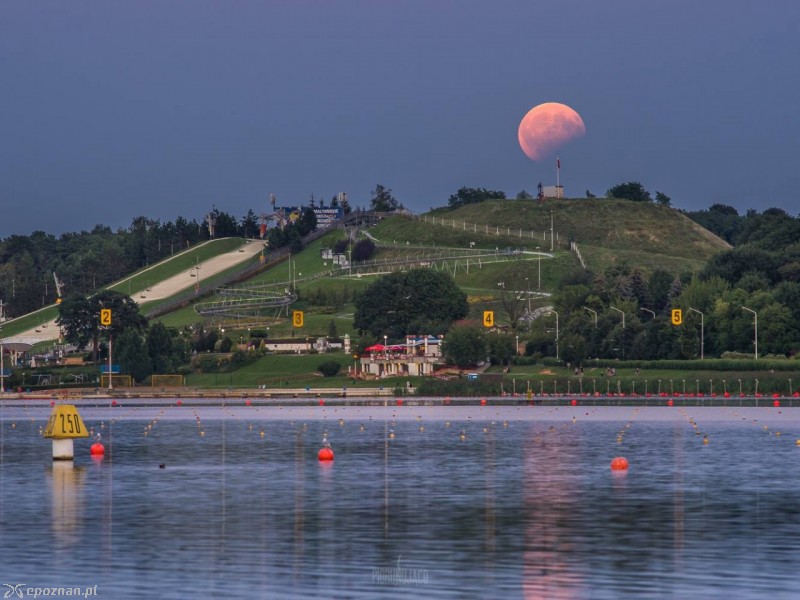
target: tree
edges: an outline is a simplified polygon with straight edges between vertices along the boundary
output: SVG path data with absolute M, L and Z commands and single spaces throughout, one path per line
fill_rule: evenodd
M 372 257 L 376 250 L 376 246 L 372 240 L 366 238 L 360 240 L 354 245 L 352 253 L 352 260 L 357 261 L 365 261 Z
M 493 364 L 508 365 L 512 357 L 516 354 L 515 341 L 512 335 L 498 334 L 493 334 L 485 336 L 488 356 Z
M 521 191 L 517 193 L 516 198 L 518 200 L 530 200 L 534 199 L 533 195 L 532 195 L 524 189 L 521 190 Z
M 500 282 L 500 286 L 499 297 L 500 303 L 508 317 L 510 327 L 515 331 L 518 327 L 520 318 L 523 314 L 525 310 L 527 301 L 527 297 L 523 295 L 521 291 L 517 291 L 512 289 L 507 290 L 504 282 Z
M 297 223 L 297 226 L 300 236 L 304 236 L 314 231 L 317 227 L 317 220 L 316 215 L 312 208 L 306 207 L 303 211 Z
M 416 334 L 430 333 L 423 331 L 411 331 L 411 326 L 422 318 L 436 327 L 447 326 L 453 321 L 465 317 L 468 311 L 467 297 L 448 274 L 423 268 L 400 272 L 396 272 L 379 278 L 360 293 L 355 300 L 354 327 L 361 332 L 368 331 L 379 338 L 385 335 L 399 339 L 409 333 Z
M 656 191 L 655 196 L 655 200 L 657 204 L 668 207 L 671 206 L 671 198 L 667 195 L 659 191 Z
M 121 334 L 116 340 L 114 344 L 113 355 L 114 359 L 120 366 L 121 371 L 131 376 L 135 381 L 140 382 L 147 378 L 151 374 L 152 369 L 146 346 L 144 340 L 140 331 L 135 329 L 128 329 Z
M 338 339 L 338 331 L 336 323 L 334 319 L 331 319 L 329 323 L 328 330 L 328 337 L 332 340 Z
M 180 363 L 179 354 L 176 358 L 176 348 L 173 340 L 173 336 L 163 323 L 157 321 L 149 329 L 146 338 L 147 353 L 149 357 L 152 367 L 152 372 L 157 374 L 174 373 L 177 367 Z
M 451 208 L 455 208 L 469 204 L 479 203 L 493 199 L 506 199 L 505 193 L 501 191 L 488 190 L 484 188 L 474 188 L 462 187 L 454 194 L 449 197 L 447 205 Z
M 142 330 L 147 326 L 147 319 L 140 314 L 138 304 L 126 295 L 108 290 L 104 290 L 88 298 L 74 296 L 62 302 L 59 306 L 59 315 L 56 322 L 62 329 L 66 340 L 74 344 L 80 349 L 85 348 L 89 341 L 93 342 L 93 360 L 97 359 L 97 349 L 101 333 L 110 336 L 116 337 L 127 329 Z M 100 309 L 111 309 L 111 326 L 100 326 Z
M 382 184 L 377 184 L 375 189 L 371 192 L 372 196 L 370 202 L 372 210 L 379 212 L 390 212 L 396 210 L 399 205 L 397 200 L 393 196 L 390 189 L 385 188 Z
M 463 368 L 474 365 L 486 358 L 486 335 L 481 327 L 476 325 L 458 325 L 450 328 L 442 343 L 442 352 L 448 364 L 453 364 Z
M 621 184 L 619 184 L 609 189 L 606 193 L 606 197 L 611 198 L 624 199 L 634 201 L 652 202 L 651 194 L 647 191 L 641 183 L 634 181 Z
M 252 209 L 249 209 L 246 215 L 242 218 L 241 229 L 242 236 L 248 238 L 256 238 L 259 234 L 259 224 L 256 216 Z

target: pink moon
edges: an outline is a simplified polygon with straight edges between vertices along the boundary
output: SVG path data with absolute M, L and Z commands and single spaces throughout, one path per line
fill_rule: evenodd
M 578 113 L 567 105 L 554 102 L 547 102 L 539 105 L 531 109 L 520 122 L 518 133 L 519 144 L 524 153 L 532 160 L 538 161 L 552 154 L 570 140 L 585 134 L 586 130 L 584 122 Z

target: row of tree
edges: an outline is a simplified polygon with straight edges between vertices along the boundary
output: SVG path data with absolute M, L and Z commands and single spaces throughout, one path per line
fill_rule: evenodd
M 91 230 L 78 233 L 65 233 L 58 237 L 38 230 L 29 236 L 13 235 L 0 241 L 0 299 L 3 300 L 7 318 L 16 317 L 54 302 L 57 296 L 53 275 L 54 271 L 64 286 L 66 294 L 86 295 L 132 272 L 210 238 L 208 227 L 203 223 L 181 217 L 164 223 L 144 217 L 136 217 L 128 228 L 112 231 L 110 227 L 98 225 Z M 215 211 L 216 226 L 215 237 L 237 236 L 254 237 L 258 235 L 258 222 L 251 210 L 240 221 L 225 212 Z
M 554 313 L 529 322 L 530 298 L 516 287 L 499 282 L 497 298 L 504 322 L 526 343 L 526 353 L 556 356 L 575 363 L 587 358 L 666 359 L 687 359 L 722 356 L 727 353 L 755 354 L 757 340 L 759 355 L 791 356 L 800 351 L 800 220 L 781 210 L 751 211 L 740 217 L 733 208 L 714 205 L 710 210 L 688 215 L 714 230 L 714 224 L 724 224 L 734 248 L 716 255 L 699 274 L 674 273 L 660 268 L 650 272 L 624 264 L 611 266 L 601 273 L 579 270 L 564 275 L 553 298 L 558 324 Z M 408 333 L 447 333 L 445 347 L 451 346 L 451 360 L 463 361 L 461 349 L 472 348 L 471 361 L 488 356 L 502 361 L 502 342 L 467 324 L 449 327 L 466 314 L 450 279 L 439 272 L 435 282 L 422 282 L 427 275 L 412 273 L 390 275 L 371 284 L 356 300 L 356 327 L 378 339 L 385 334 L 396 339 Z M 507 273 L 506 281 L 522 281 L 533 275 L 528 264 L 520 262 Z M 672 323 L 671 310 L 676 308 L 683 310 L 684 320 L 678 327 Z M 455 299 L 442 314 L 428 309 L 428 305 L 439 308 L 445 299 Z M 436 304 L 425 291 L 435 289 Z M 759 319 L 758 338 L 755 331 L 755 317 L 754 310 Z

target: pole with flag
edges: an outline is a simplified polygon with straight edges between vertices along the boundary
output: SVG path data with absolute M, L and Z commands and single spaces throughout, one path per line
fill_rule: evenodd
M 562 197 L 562 193 L 560 183 L 560 158 L 557 154 L 556 164 L 557 168 L 557 178 L 556 193 L 556 197 L 560 198 Z

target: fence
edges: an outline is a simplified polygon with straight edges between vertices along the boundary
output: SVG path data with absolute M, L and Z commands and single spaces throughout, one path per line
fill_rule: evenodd
M 521 239 L 529 239 L 533 240 L 538 239 L 539 233 L 533 230 L 524 230 L 521 228 L 516 228 L 485 225 L 479 225 L 453 219 L 447 219 L 430 215 L 413 215 L 403 215 L 409 218 L 427 223 L 436 224 L 447 227 L 464 231 L 480 232 L 486 235 L 492 235 L 510 237 L 517 237 Z M 559 233 L 551 230 L 551 247 L 560 239 Z M 542 242 L 546 242 L 548 230 L 541 231 L 542 237 Z

